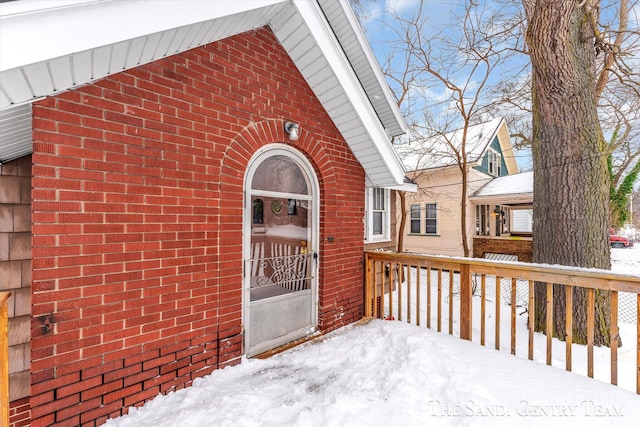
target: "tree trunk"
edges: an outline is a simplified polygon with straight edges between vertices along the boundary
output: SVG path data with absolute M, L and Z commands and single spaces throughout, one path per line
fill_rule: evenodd
M 607 169 L 606 144 L 599 123 L 597 111 L 594 35 L 592 23 L 594 18 L 593 0 L 587 0 L 581 8 L 578 1 L 554 0 L 523 0 L 528 20 L 527 38 L 532 66 L 532 91 L 533 127 L 532 150 L 534 169 L 534 189 L 533 262 L 610 269 L 610 250 L 608 236 L 608 216 L 609 178 Z M 600 292 L 596 293 L 595 344 L 608 345 L 610 341 L 609 325 L 610 293 Z M 574 342 L 586 343 L 586 317 L 587 291 L 575 287 L 573 299 L 573 332 Z M 564 317 L 565 292 L 557 285 L 554 294 L 554 336 L 565 339 Z M 535 329 L 544 332 L 546 310 L 543 286 L 536 286 Z
M 399 227 L 397 235 L 397 252 L 402 253 L 404 249 L 404 234 L 406 226 L 407 214 L 406 199 L 406 195 L 405 191 L 398 191 L 397 193 L 400 199 L 400 207 L 401 211 Z
M 470 257 L 470 250 L 468 240 L 467 217 L 467 204 L 468 182 L 468 171 L 466 165 L 466 158 L 465 158 L 461 168 L 462 181 L 461 196 L 461 231 L 462 241 L 463 245 L 464 257 Z

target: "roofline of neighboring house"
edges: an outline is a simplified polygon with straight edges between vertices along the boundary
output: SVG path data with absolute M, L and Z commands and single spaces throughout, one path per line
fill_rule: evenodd
M 449 169 L 454 169 L 459 170 L 458 164 L 453 164 L 449 165 L 445 165 L 409 171 L 412 173 L 415 173 L 437 171 L 441 171 Z M 467 169 L 471 169 L 481 165 L 480 159 L 475 161 L 468 161 L 466 165 Z M 495 177 L 480 171 L 477 172 L 487 175 L 488 178 L 495 178 Z
M 489 196 L 470 196 L 469 199 L 470 202 L 475 205 L 489 204 L 512 205 L 524 205 L 533 203 L 533 193 L 514 193 L 508 194 L 500 194 Z
M 477 151 L 477 156 L 473 155 L 476 149 L 469 150 L 467 154 L 468 159 L 467 163 L 468 167 L 473 167 L 480 166 L 484 156 L 489 149 L 495 138 L 499 138 L 498 139 L 509 174 L 520 173 L 514 156 L 508 156 L 503 154 L 513 149 L 510 140 L 509 131 L 504 117 L 498 117 L 491 120 L 469 126 L 469 129 L 484 126 L 496 120 L 496 125 L 490 128 L 491 132 L 488 137 L 485 135 L 481 135 L 480 139 L 485 141 L 483 143 L 476 145 L 483 148 Z M 449 164 L 418 169 L 412 169 L 405 164 L 405 170 L 413 172 L 420 172 L 425 171 L 440 170 L 453 167 L 458 168 L 458 164 L 456 162 Z M 465 128 L 459 128 L 446 133 L 446 136 L 454 138 L 456 134 Z M 500 134 L 503 128 L 507 138 L 500 138 Z M 444 138 L 443 134 L 427 139 L 428 140 L 435 138 Z M 401 145 L 396 148 L 396 153 L 403 149 Z M 505 147 L 506 143 L 510 146 L 510 150 L 509 147 Z M 418 143 L 424 145 L 425 141 Z
M 327 6 L 330 2 L 322 0 L 251 0 L 219 2 L 203 2 L 196 0 L 129 0 L 125 2 L 113 0 L 54 0 L 46 2 L 25 1 L 0 4 L 0 102 L 0 124 L 16 123 L 15 115 L 27 116 L 25 105 L 41 98 L 81 86 L 109 75 L 263 26 L 269 25 L 314 92 L 365 169 L 367 181 L 379 186 L 402 185 L 405 169 L 391 146 L 390 136 L 407 128 L 389 96 L 377 64 L 359 35 L 359 27 L 352 30 L 359 43 L 346 49 L 343 44 L 349 41 L 348 34 L 341 34 L 342 42 L 332 28 L 329 19 L 347 22 L 353 27 L 357 23 L 350 8 L 344 6 L 345 0 L 340 0 L 342 5 L 331 14 L 323 12 L 320 2 Z M 23 126 L 0 135 L 0 163 L 29 154 L 31 149 L 30 133 Z M 365 84 L 362 77 L 368 73 L 377 77 Z M 378 95 L 383 101 L 376 106 L 372 102 Z M 356 53 L 365 60 L 356 63 Z

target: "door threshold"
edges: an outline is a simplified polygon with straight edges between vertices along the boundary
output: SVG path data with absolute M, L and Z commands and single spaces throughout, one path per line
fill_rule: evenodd
M 315 332 L 306 336 L 282 345 L 258 354 L 250 358 L 262 359 L 266 359 L 272 356 L 290 349 L 315 339 L 323 335 L 319 330 Z
M 282 345 L 270 350 L 263 352 L 251 357 L 252 358 L 262 359 L 266 359 L 272 356 L 290 349 L 310 341 L 315 340 L 322 341 L 322 337 L 325 335 L 321 331 L 317 331 L 300 339 L 298 339 Z M 370 317 L 363 317 L 363 318 L 353 323 L 352 325 L 357 326 L 366 324 L 370 322 L 374 318 Z

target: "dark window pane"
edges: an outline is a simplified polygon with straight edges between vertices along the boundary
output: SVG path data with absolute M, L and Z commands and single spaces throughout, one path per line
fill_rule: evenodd
M 379 235 L 383 234 L 383 216 L 382 212 L 374 212 L 373 215 L 373 234 L 375 235 Z

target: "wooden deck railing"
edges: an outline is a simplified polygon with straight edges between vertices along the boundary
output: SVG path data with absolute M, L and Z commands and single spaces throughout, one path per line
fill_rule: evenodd
M 472 340 L 474 325 L 479 332 L 479 344 L 486 345 L 487 338 L 493 338 L 496 349 L 500 350 L 501 323 L 505 322 L 510 328 L 510 350 L 515 356 L 517 344 L 516 330 L 518 302 L 517 290 L 524 288 L 526 295 L 520 297 L 521 307 L 535 307 L 534 283 L 544 282 L 546 289 L 546 303 L 549 308 L 553 303 L 553 284 L 565 285 L 566 299 L 566 317 L 565 369 L 572 371 L 572 296 L 574 287 L 587 288 L 587 376 L 594 377 L 594 290 L 611 291 L 612 305 L 610 323 L 611 340 L 610 353 L 610 383 L 618 385 L 618 311 L 619 293 L 624 293 L 625 301 L 637 309 L 633 322 L 636 326 L 635 337 L 623 336 L 623 342 L 630 339 L 636 341 L 635 358 L 635 390 L 640 395 L 640 277 L 632 277 L 601 270 L 582 270 L 525 263 L 492 261 L 474 258 L 430 256 L 414 254 L 371 251 L 366 253 L 365 300 L 365 316 L 405 321 L 430 328 L 434 319 L 437 332 L 442 332 L 442 321 L 446 316 L 448 333 L 454 335 L 454 324 L 458 325 L 459 338 Z M 553 310 L 546 310 L 546 365 L 552 365 L 552 341 Z M 534 316 L 527 316 L 528 359 L 534 360 Z M 501 319 L 500 314 L 508 304 L 510 311 L 510 322 Z M 489 314 L 495 323 L 493 334 L 487 328 Z M 490 300 L 487 295 L 495 291 L 492 307 L 488 307 Z M 444 303 L 448 305 L 447 314 L 443 313 Z M 460 311 L 454 317 L 454 307 Z
M 8 292 L 0 292 L 0 425 L 9 426 L 9 367 L 8 344 L 8 300 L 11 294 Z

